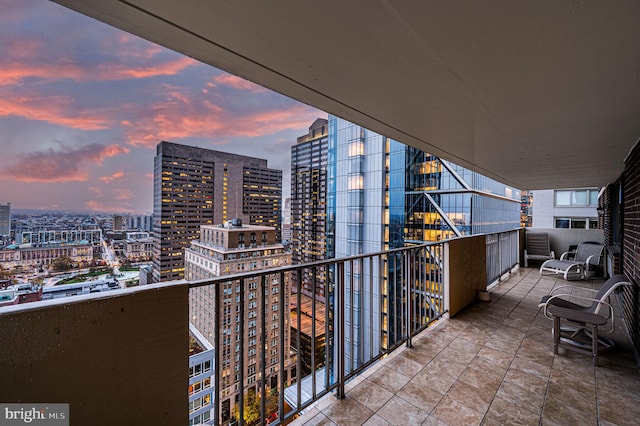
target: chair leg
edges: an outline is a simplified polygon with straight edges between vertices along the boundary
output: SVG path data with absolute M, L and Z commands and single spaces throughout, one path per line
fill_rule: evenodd
M 592 347 L 594 363 L 594 367 L 599 365 L 598 354 L 598 327 L 596 324 L 592 324 Z
M 558 355 L 558 348 L 560 340 L 560 318 L 556 316 L 554 316 L 554 326 L 553 330 L 554 346 L 554 354 Z

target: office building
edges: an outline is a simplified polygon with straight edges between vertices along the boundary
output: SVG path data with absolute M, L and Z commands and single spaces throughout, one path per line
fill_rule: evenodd
M 12 204 L 8 203 L 6 205 L 0 204 L 0 237 L 9 237 L 11 234 L 11 216 L 10 209 Z
M 264 331 L 269 333 L 265 338 L 269 349 L 266 353 L 266 387 L 272 389 L 278 386 L 278 360 L 282 350 L 287 361 L 290 355 L 289 308 L 290 276 L 284 274 L 285 282 L 281 283 L 279 274 L 275 274 L 267 281 L 269 297 L 265 298 L 265 312 L 260 314 L 260 285 L 258 278 L 245 279 L 244 293 L 246 300 L 245 318 L 239 318 L 240 306 L 240 285 L 238 281 L 223 282 L 220 291 L 224 298 L 223 329 L 219 330 L 222 347 L 215 349 L 223 353 L 221 377 L 221 387 L 218 391 L 222 396 L 221 411 L 231 413 L 239 398 L 237 385 L 240 356 L 244 357 L 244 382 L 241 386 L 245 393 L 251 390 L 256 391 L 259 381 L 259 345 Z M 185 255 L 185 279 L 196 280 L 272 268 L 291 264 L 291 256 L 277 240 L 274 227 L 243 225 L 240 220 L 235 219 L 218 226 L 202 225 L 199 240 L 193 240 Z M 214 285 L 190 289 L 189 298 L 190 323 L 209 341 L 215 342 L 214 313 L 216 306 Z M 244 351 L 241 355 L 236 353 L 240 339 L 244 340 Z M 245 323 L 245 336 L 238 335 L 240 320 Z M 291 369 L 285 370 L 285 382 L 291 382 Z M 284 315 L 285 330 L 279 329 L 280 315 Z M 280 348 L 280 333 L 284 333 L 285 346 Z M 280 297 L 284 297 L 284 312 L 280 311 Z M 261 329 L 262 314 L 267 327 Z M 284 362 L 289 367 L 291 362 Z
M 184 252 L 192 240 L 199 238 L 200 226 L 223 222 L 238 217 L 248 224 L 273 226 L 279 239 L 281 214 L 282 176 L 281 170 L 268 169 L 266 160 L 167 142 L 161 142 L 157 147 L 157 154 L 154 160 L 154 216 L 153 220 L 154 256 L 154 282 L 184 278 Z
M 309 127 L 309 133 L 298 137 L 296 145 L 291 147 L 291 244 L 292 258 L 294 265 L 326 259 L 326 232 L 327 164 L 328 120 L 319 118 Z M 325 299 L 325 283 L 326 279 L 324 270 L 304 270 L 300 278 L 302 291 L 305 295 L 310 295 L 315 291 L 321 301 Z
M 329 163 L 327 189 L 327 256 L 337 258 L 386 250 L 411 245 L 439 241 L 460 236 L 516 229 L 520 224 L 520 191 L 499 183 L 481 175 L 336 117 L 329 115 L 328 150 Z M 353 356 L 349 344 L 345 355 L 347 371 L 362 364 L 359 354 L 392 346 L 402 330 L 386 329 L 387 318 L 395 318 L 404 308 L 402 299 L 393 296 L 402 292 L 390 287 L 390 283 L 403 281 L 393 278 L 400 268 L 390 256 L 386 275 L 377 264 L 365 271 L 349 271 L 349 265 L 345 265 L 347 277 L 345 284 L 347 294 L 353 289 L 353 300 L 346 301 L 358 306 L 364 311 L 363 315 L 350 318 L 351 310 L 347 310 L 346 322 L 353 325 L 353 336 L 350 327 L 346 330 L 348 340 L 353 342 Z M 365 282 L 383 282 L 386 289 L 362 287 Z M 382 304 L 369 306 L 369 300 L 384 299 Z M 383 330 L 382 337 L 376 333 L 369 333 L 370 327 Z

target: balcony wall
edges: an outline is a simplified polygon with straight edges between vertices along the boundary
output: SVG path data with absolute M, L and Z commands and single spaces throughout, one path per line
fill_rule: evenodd
M 175 283 L 119 291 L 110 296 L 92 295 L 21 305 L 4 309 L 0 316 L 0 400 L 7 403 L 30 402 L 55 403 L 70 403 L 71 425 L 110 425 L 141 424 L 173 425 L 186 423 L 188 407 L 187 389 L 188 379 L 188 288 L 185 284 Z
M 587 241 L 597 242 L 604 245 L 604 232 L 600 229 L 574 229 L 552 228 L 527 228 L 527 232 L 545 232 L 549 234 L 549 240 L 551 248 L 555 253 L 557 259 L 560 257 L 562 253 L 569 251 L 569 247 Z
M 445 282 L 448 293 L 445 297 L 449 304 L 448 308 L 450 317 L 454 315 L 466 306 L 475 301 L 479 290 L 486 290 L 487 285 L 486 256 L 486 235 L 475 236 L 451 240 L 445 246 L 445 259 L 446 269 Z

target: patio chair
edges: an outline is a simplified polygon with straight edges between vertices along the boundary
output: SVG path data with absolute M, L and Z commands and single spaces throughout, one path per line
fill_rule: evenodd
M 555 259 L 555 253 L 550 248 L 549 237 L 547 233 L 535 232 L 526 232 L 526 248 L 524 251 L 524 261 L 525 267 L 528 267 L 528 260 L 545 261 L 551 259 Z
M 597 290 L 583 289 L 595 292 L 593 297 L 584 297 L 562 292 L 558 293 L 560 289 L 575 288 L 575 286 L 565 285 L 554 288 L 550 294 L 542 298 L 539 304 L 543 309 L 544 316 L 554 320 L 554 353 L 557 353 L 557 348 L 560 343 L 568 344 L 583 350 L 590 347 L 594 357 L 594 362 L 597 366 L 597 357 L 598 345 L 609 349 L 615 345 L 611 339 L 604 337 L 598 337 L 598 326 L 606 323 L 610 317 L 612 326 L 604 333 L 613 333 L 615 329 L 615 318 L 612 305 L 606 301 L 612 293 L 622 286 L 632 284 L 625 275 L 619 274 L 611 277 Z M 577 323 L 575 327 L 559 327 L 560 319 L 565 319 L 570 322 Z M 568 299 L 576 299 L 579 301 L 592 302 L 587 306 L 573 302 Z M 587 342 L 581 335 L 588 336 Z
M 561 255 L 560 259 L 551 259 L 544 262 L 540 268 L 540 274 L 542 275 L 546 272 L 557 274 L 562 274 L 564 279 L 567 280 L 570 278 L 581 279 L 590 278 L 594 270 L 601 265 L 604 248 L 603 244 L 592 243 L 580 243 L 575 252 L 566 252 Z M 574 256 L 573 260 L 567 259 L 572 253 Z

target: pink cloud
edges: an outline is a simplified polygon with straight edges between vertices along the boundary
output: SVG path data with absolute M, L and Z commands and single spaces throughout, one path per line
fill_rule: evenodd
M 79 63 L 74 59 L 64 56 L 53 56 L 50 43 L 44 43 L 40 40 L 31 38 L 20 39 L 16 38 L 8 41 L 4 48 L 5 54 L 0 57 L 0 85 L 13 85 L 27 78 L 37 78 L 49 81 L 68 79 L 80 81 L 106 81 L 140 79 L 161 76 L 175 75 L 187 68 L 199 64 L 194 59 L 187 57 L 177 57 L 173 55 L 167 58 L 162 57 L 166 50 L 154 45 L 146 43 L 144 47 L 139 45 L 132 45 L 127 49 L 120 49 L 114 52 L 114 56 L 105 56 L 100 62 L 92 63 Z
M 115 194 L 114 198 L 120 201 L 125 200 L 129 200 L 133 198 L 133 193 L 131 190 L 127 189 L 121 189 L 123 188 L 114 190 L 114 194 Z
M 119 179 L 125 176 L 125 174 L 121 171 L 119 171 L 114 173 L 110 176 L 104 176 L 99 178 L 100 180 L 106 184 L 108 184 L 117 179 Z
M 222 74 L 214 78 L 214 82 L 218 84 L 234 88 L 234 89 L 248 91 L 256 93 L 261 93 L 268 92 L 268 89 L 234 75 L 228 74 Z M 208 83 L 210 84 L 212 88 L 215 85 L 213 83 Z
M 86 202 L 85 203 L 85 207 L 93 211 L 107 211 L 110 209 L 109 206 L 105 205 L 105 204 L 95 200 L 90 200 Z
M 110 202 L 107 203 L 96 200 L 89 200 L 84 203 L 85 208 L 93 211 L 102 212 L 132 213 L 134 210 L 130 208 L 130 204 L 126 203 L 116 205 Z
M 174 141 L 185 138 L 200 138 L 220 140 L 235 137 L 255 137 L 268 135 L 292 128 L 305 129 L 317 116 L 317 110 L 302 104 L 292 104 L 276 109 L 254 112 L 232 112 L 208 100 L 197 97 L 191 98 L 173 89 L 168 100 L 158 103 L 147 109 L 130 112 L 137 117 L 130 120 L 124 120 L 120 123 L 126 128 L 128 142 L 133 145 L 154 148 L 160 140 Z
M 59 150 L 50 149 L 43 151 L 30 153 L 19 157 L 14 164 L 0 171 L 0 176 L 8 177 L 20 182 L 41 182 L 46 183 L 80 181 L 88 181 L 88 173 L 81 167 L 87 162 L 100 165 L 104 159 L 129 152 L 128 148 L 117 145 L 90 144 L 74 149 L 62 144 Z
M 108 127 L 108 123 L 106 119 L 82 110 L 75 112 L 69 111 L 72 101 L 70 98 L 63 96 L 20 96 L 8 97 L 4 96 L 0 98 L 0 116 L 15 116 L 33 120 L 44 121 L 68 127 L 86 130 L 93 130 L 104 129 Z

